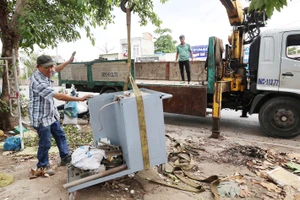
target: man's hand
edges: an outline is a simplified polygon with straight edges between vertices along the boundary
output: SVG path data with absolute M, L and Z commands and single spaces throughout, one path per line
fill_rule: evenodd
M 55 66 L 55 68 L 54 68 L 56 72 L 59 72 L 63 70 L 66 66 L 74 61 L 74 56 L 75 58 L 76 51 L 74 51 L 71 56 L 69 60 L 65 62 L 60 64 L 60 65 Z
M 89 95 L 86 95 L 82 97 L 80 97 L 80 101 L 84 101 L 90 98 L 94 97 L 95 96 L 91 94 L 87 94 Z
M 71 56 L 68 62 L 71 63 L 73 62 L 76 54 L 76 51 L 74 51 Z

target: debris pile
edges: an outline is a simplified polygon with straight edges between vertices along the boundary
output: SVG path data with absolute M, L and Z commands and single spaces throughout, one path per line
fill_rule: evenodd
M 286 153 L 278 152 L 272 149 L 267 149 L 263 159 L 254 159 L 250 160 L 246 163 L 249 170 L 258 175 L 262 177 L 264 177 L 264 175 L 265 171 L 269 170 L 274 169 L 279 166 L 280 166 L 284 167 L 290 160 Z
M 143 199 L 145 192 L 142 188 L 140 184 L 136 181 L 132 179 L 127 176 L 123 176 L 125 177 L 122 177 L 102 183 L 101 190 L 105 192 L 110 193 L 109 196 L 115 199 L 119 198 L 123 198 L 127 199 L 130 198 L 139 199 Z
M 220 177 L 215 175 L 205 178 L 199 177 L 195 172 L 197 168 L 193 160 L 193 156 L 197 156 L 202 152 L 207 152 L 203 147 L 199 148 L 194 141 L 190 140 L 186 140 L 186 143 L 181 143 L 168 135 L 166 136 L 173 144 L 173 151 L 169 154 L 168 158 L 168 162 L 163 168 L 159 170 L 162 174 L 160 177 L 161 179 L 157 178 L 147 179 L 151 182 L 170 187 L 186 191 L 197 193 L 202 192 L 208 189 L 212 192 L 215 200 L 220 199 L 220 197 L 240 197 L 245 198 L 250 196 L 251 194 L 246 183 L 246 181 L 243 176 L 239 174 L 235 174 L 231 176 L 224 177 Z
M 294 199 L 294 193 L 296 196 L 296 191 L 300 191 L 300 177 L 294 174 L 293 175 L 293 170 L 296 173 L 300 172 L 300 163 L 299 161 L 300 155 L 296 154 L 288 154 L 270 149 L 266 149 L 265 153 L 263 158 L 255 158 L 246 162 L 248 169 L 260 177 L 264 179 L 264 181 L 259 181 L 253 180 L 252 183 L 260 185 L 268 190 L 268 191 L 265 195 L 264 199 Z
M 212 192 L 215 199 L 219 199 L 228 198 L 232 199 L 237 197 L 244 198 L 267 199 L 279 199 L 292 200 L 296 199 L 300 189 L 300 177 L 292 173 L 300 173 L 300 154 L 288 154 L 270 149 L 265 149 L 252 145 L 247 145 L 233 144 L 228 148 L 212 141 L 205 142 L 204 144 L 199 144 L 199 142 L 188 138 L 181 142 L 167 135 L 167 140 L 169 152 L 168 163 L 163 167 L 159 167 L 160 177 L 151 178 L 147 179 L 151 182 L 170 187 L 195 193 L 204 191 L 208 189 Z M 200 176 L 196 161 L 200 162 L 207 157 L 213 162 L 233 164 L 237 166 L 246 166 L 252 172 L 258 176 L 237 173 L 223 177 L 215 175 L 205 179 Z M 257 187 L 265 188 L 268 191 L 262 192 L 257 192 Z M 215 148 L 219 150 L 210 151 L 212 148 Z
M 76 126 L 70 125 L 65 125 L 67 126 L 63 126 L 64 131 L 66 135 L 66 137 L 68 141 L 69 148 L 74 150 L 75 149 L 80 146 L 87 145 L 89 145 L 94 141 L 92 132 L 87 126 L 83 126 L 80 131 Z
M 234 145 L 234 146 L 219 153 L 218 159 L 221 159 L 217 162 L 223 161 L 222 162 L 226 163 L 230 163 L 236 165 L 246 165 L 248 161 L 255 159 L 260 160 L 264 159 L 265 156 L 267 152 L 259 147 L 253 146 Z

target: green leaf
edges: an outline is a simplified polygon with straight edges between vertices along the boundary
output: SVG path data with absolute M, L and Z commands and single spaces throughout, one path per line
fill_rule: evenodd
M 295 173 L 300 173 L 300 165 L 293 162 L 290 162 L 286 164 L 286 166 L 293 170 L 294 170 Z
M 272 16 L 274 11 L 274 7 L 267 7 L 266 12 L 267 16 L 270 17 Z
M 275 9 L 279 12 L 280 12 L 283 7 L 286 6 L 287 6 L 287 0 L 252 0 L 251 2 L 248 10 L 250 11 L 257 10 L 262 11 L 266 11 L 267 16 L 270 17 L 272 16 Z
M 65 41 L 68 42 L 75 41 L 80 38 L 79 29 L 84 27 L 87 36 L 93 44 L 95 42 L 91 33 L 90 29 L 85 27 L 92 27 L 101 26 L 105 28 L 107 25 L 113 23 L 115 16 L 111 13 L 115 9 L 120 9 L 120 0 L 91 0 L 87 1 L 83 0 L 54 0 L 50 1 L 46 0 L 29 0 L 22 15 L 18 20 L 19 24 L 17 24 L 19 33 L 23 37 L 20 41 L 20 47 L 25 48 L 33 48 L 33 45 L 36 44 L 41 47 L 55 46 L 59 42 Z M 162 22 L 154 11 L 153 0 L 135 0 L 136 5 L 134 11 L 140 18 L 140 25 L 146 25 L 150 22 L 156 26 L 160 26 Z M 7 15 L 13 15 L 16 2 L 16 0 L 8 1 L 8 9 L 12 11 Z M 166 0 L 161 0 L 162 4 L 168 1 Z M 123 17 L 126 18 L 125 12 Z M 6 16 L 10 19 L 12 17 Z

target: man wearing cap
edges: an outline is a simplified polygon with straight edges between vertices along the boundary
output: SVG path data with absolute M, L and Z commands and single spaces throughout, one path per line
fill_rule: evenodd
M 185 83 L 184 71 L 184 67 L 185 67 L 187 75 L 188 83 L 189 85 L 191 80 L 190 69 L 190 65 L 189 60 L 190 54 L 193 62 L 193 56 L 192 51 L 189 44 L 185 43 L 185 37 L 186 36 L 182 35 L 178 38 L 180 39 L 180 43 L 177 47 L 176 59 L 175 61 L 177 62 L 179 56 L 179 64 L 181 76 L 183 82 L 181 83 Z
M 56 142 L 59 152 L 61 160 L 61 165 L 65 165 L 71 161 L 71 157 L 69 153 L 68 146 L 65 134 L 59 123 L 59 114 L 57 109 L 54 103 L 54 98 L 58 100 L 67 101 L 83 101 L 93 96 L 91 95 L 86 95 L 82 97 L 76 97 L 70 96 L 66 94 L 56 92 L 52 87 L 52 82 L 51 77 L 53 74 L 62 70 L 69 64 L 73 62 L 76 52 L 74 52 L 69 60 L 61 64 L 56 66 L 56 64 L 50 56 L 46 55 L 42 55 L 37 58 L 37 69 L 31 77 L 29 89 L 30 100 L 29 109 L 29 113 L 31 124 L 38 132 L 39 140 L 39 145 L 37 155 L 38 161 L 37 168 L 44 171 L 50 175 L 54 175 L 54 171 L 50 169 L 49 161 L 48 152 L 51 146 L 51 134 L 52 134 Z

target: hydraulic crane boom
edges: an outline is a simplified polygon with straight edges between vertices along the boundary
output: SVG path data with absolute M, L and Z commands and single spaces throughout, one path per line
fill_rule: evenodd
M 220 0 L 221 2 L 224 6 L 226 8 L 230 23 L 232 26 L 237 25 L 241 25 L 243 23 L 244 19 L 244 15 L 242 7 L 240 1 L 224 0 Z
M 229 38 L 229 43 L 231 46 L 230 59 L 236 63 L 243 63 L 243 53 L 242 55 L 244 44 L 248 44 L 252 42 L 260 33 L 260 27 L 265 26 L 265 22 L 267 18 L 264 12 L 260 12 L 256 11 L 248 12 L 248 8 L 242 8 L 240 0 L 220 0 L 226 9 L 230 24 L 233 28 L 232 34 Z
M 219 50 L 217 54 L 217 49 L 221 49 L 219 39 L 214 38 L 210 38 L 209 43 L 209 49 L 211 49 L 208 55 L 207 61 L 208 71 L 208 78 L 209 92 L 213 92 L 213 110 L 212 114 L 213 120 L 212 137 L 218 137 L 220 132 L 220 111 L 222 107 L 223 92 L 231 95 L 242 96 L 243 92 L 247 90 L 247 85 L 248 79 L 246 75 L 246 68 L 247 64 L 244 63 L 244 55 L 243 53 L 245 44 L 250 44 L 260 33 L 260 27 L 265 26 L 266 17 L 264 12 L 260 12 L 256 11 L 248 12 L 248 8 L 242 8 L 240 0 L 220 0 L 226 9 L 230 24 L 233 28 L 232 33 L 228 40 L 230 45 L 226 45 L 225 58 L 224 62 L 220 62 L 221 56 Z M 243 110 L 243 116 L 245 116 L 246 110 Z

